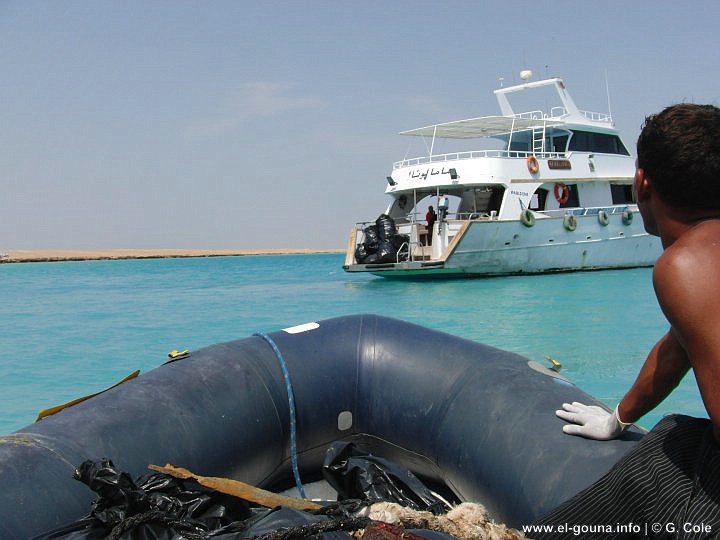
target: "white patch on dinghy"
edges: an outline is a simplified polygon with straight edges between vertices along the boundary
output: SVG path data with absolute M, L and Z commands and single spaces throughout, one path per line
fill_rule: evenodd
M 351 428 L 353 424 L 353 417 L 351 411 L 341 411 L 338 416 L 338 430 L 345 431 Z
M 283 329 L 283 331 L 290 334 L 295 334 L 304 332 L 312 330 L 319 328 L 319 323 L 314 322 L 307 323 Z

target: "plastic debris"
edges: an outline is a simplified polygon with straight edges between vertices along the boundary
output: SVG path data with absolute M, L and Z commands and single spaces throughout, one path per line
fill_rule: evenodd
M 358 264 L 374 264 L 409 261 L 409 246 L 410 236 L 402 234 L 397 234 L 397 227 L 392 217 L 382 213 L 376 220 L 375 225 L 371 225 L 363 229 L 363 241 L 356 246 L 355 253 L 355 259 Z
M 388 460 L 361 451 L 351 442 L 336 442 L 328 449 L 322 469 L 324 478 L 338 493 L 338 500 L 362 498 L 374 502 L 382 501 L 395 502 L 416 510 L 427 510 L 435 514 L 441 514 L 450 510 L 450 506 L 429 489 L 410 471 Z
M 365 261 L 371 253 L 369 250 L 368 245 L 364 243 L 362 243 L 356 246 L 355 253 L 355 258 L 358 262 Z
M 376 247 L 380 240 L 378 233 L 378 229 L 376 225 L 372 225 L 363 229 L 364 237 L 364 244 L 369 247 L 369 251 L 373 251 L 373 246 Z
M 395 262 L 396 258 L 397 250 L 395 249 L 390 241 L 381 241 L 378 247 L 377 252 L 377 263 L 386 263 Z
M 354 515 L 360 506 L 354 500 L 346 504 L 338 503 L 310 512 L 282 506 L 269 509 L 251 507 L 242 499 L 207 489 L 194 481 L 180 479 L 161 473 L 145 475 L 133 481 L 127 473 L 118 471 L 109 459 L 96 462 L 86 461 L 76 469 L 75 478 L 84 483 L 99 495 L 89 514 L 75 522 L 38 536 L 34 540 L 96 540 L 105 539 L 146 540 L 196 540 L 214 538 L 225 540 L 285 540 L 311 537 L 315 540 L 349 540 L 353 537 L 343 531 L 361 530 L 371 522 L 368 518 Z
M 248 519 L 253 514 L 246 502 L 236 498 L 204 489 L 193 482 L 188 485 L 184 481 L 162 474 L 143 475 L 135 483 L 127 473 L 118 471 L 110 460 L 86 461 L 77 468 L 74 476 L 99 495 L 93 504 L 90 514 L 76 522 L 36 537 L 38 539 L 54 539 L 93 540 L 103 538 L 167 539 L 172 538 L 201 538 L 204 533 L 219 529 L 236 521 Z M 176 536 L 168 535 L 167 531 L 174 531 Z
M 445 515 L 434 515 L 448 510 L 449 506 L 426 487 L 409 471 L 390 461 L 360 452 L 352 443 L 336 443 L 329 449 L 323 470 L 324 477 L 339 491 L 338 502 L 325 501 L 322 505 L 301 501 L 311 509 L 303 510 L 286 506 L 276 506 L 270 509 L 251 506 L 246 500 L 206 488 L 194 480 L 207 481 L 217 488 L 234 487 L 240 482 L 222 478 L 200 477 L 182 469 L 171 469 L 179 478 L 162 473 L 143 475 L 134 482 L 128 474 L 117 470 L 110 460 L 86 461 L 78 467 L 74 476 L 99 495 L 89 514 L 75 522 L 38 536 L 33 540 L 97 540 L 101 539 L 148 540 L 282 540 L 301 539 L 324 540 L 420 540 L 517 539 L 523 537 L 518 532 L 490 521 L 483 506 L 462 504 Z M 253 498 L 263 497 L 262 504 L 285 504 L 287 497 L 263 499 L 268 492 L 243 484 L 238 496 Z M 378 500 L 397 501 L 412 508 L 393 502 L 371 503 Z
M 380 241 L 389 241 L 393 235 L 397 233 L 395 222 L 391 217 L 386 214 L 382 214 L 376 219 L 375 224 L 377 228 L 377 233 Z
M 394 234 L 390 239 L 391 243 L 396 250 L 403 249 L 404 245 L 409 243 L 410 239 L 409 235 L 401 234 Z

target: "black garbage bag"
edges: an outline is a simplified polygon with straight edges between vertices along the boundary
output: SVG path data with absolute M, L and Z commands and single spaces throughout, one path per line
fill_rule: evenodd
M 133 481 L 128 474 L 118 471 L 108 459 L 96 462 L 86 461 L 77 468 L 76 477 L 99 495 L 93 504 L 90 514 L 75 522 L 35 537 L 30 540 L 99 540 L 109 538 L 124 540 L 245 540 L 266 535 L 276 538 L 305 538 L 315 540 L 350 540 L 354 537 L 342 531 L 352 531 L 367 527 L 371 521 L 355 514 L 364 505 L 363 501 L 346 499 L 337 503 L 331 503 L 319 510 L 305 512 L 282 506 L 270 509 L 253 507 L 243 500 L 208 489 L 191 480 L 182 480 L 160 473 L 145 475 Z M 417 536 L 431 540 L 443 540 L 450 537 L 429 531 L 417 530 Z
M 364 263 L 366 259 L 371 253 L 367 248 L 366 244 L 360 244 L 356 246 L 355 255 L 355 259 L 359 265 L 360 264 Z
M 397 232 L 395 223 L 393 219 L 386 214 L 381 214 L 376 220 L 375 224 L 376 224 L 378 236 L 380 241 L 389 241 L 393 235 Z
M 369 246 L 377 246 L 380 240 L 378 232 L 378 227 L 375 225 L 371 225 L 363 229 L 364 237 L 363 242 Z
M 409 235 L 399 234 L 395 234 L 390 238 L 390 242 L 397 251 L 402 248 L 404 244 L 408 244 L 410 240 Z
M 397 250 L 393 246 L 391 242 L 387 241 L 382 241 L 379 245 L 376 255 L 377 255 L 376 263 L 385 263 L 396 262 Z
M 75 472 L 75 478 L 84 483 L 99 495 L 93 504 L 90 514 L 76 522 L 40 535 L 36 539 L 96 540 L 124 531 L 118 538 L 150 540 L 188 538 L 208 533 L 240 520 L 248 519 L 252 513 L 247 503 L 239 499 L 207 489 L 193 481 L 177 479 L 159 472 L 142 476 L 134 482 L 127 473 L 118 471 L 110 460 L 88 461 L 81 464 Z
M 370 253 L 370 254 L 366 256 L 362 262 L 362 264 L 374 264 L 378 263 L 378 257 L 377 253 Z M 357 262 L 360 263 L 360 261 Z
M 359 498 L 377 502 L 381 501 L 394 502 L 416 510 L 428 510 L 437 515 L 445 513 L 451 508 L 429 489 L 410 471 L 388 460 L 362 452 L 351 442 L 336 442 L 328 449 L 322 469 L 324 479 L 338 492 L 338 500 Z

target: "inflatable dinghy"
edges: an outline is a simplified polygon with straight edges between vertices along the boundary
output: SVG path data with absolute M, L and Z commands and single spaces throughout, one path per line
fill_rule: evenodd
M 109 458 L 134 477 L 147 473 L 148 463 L 179 465 L 206 476 L 230 477 L 265 488 L 284 488 L 292 484 L 294 460 L 302 479 L 317 477 L 327 449 L 334 441 L 352 441 L 361 449 L 400 463 L 428 481 L 446 485 L 460 500 L 484 503 L 494 519 L 519 529 L 599 478 L 643 436 L 633 428 L 616 441 L 600 442 L 564 435 L 554 412 L 563 402 L 599 403 L 555 372 L 515 354 L 397 320 L 373 315 L 358 315 L 332 319 L 204 348 L 0 439 L 0 538 L 23 539 L 63 525 L 88 513 L 94 493 L 72 478 L 75 467 L 87 459 Z

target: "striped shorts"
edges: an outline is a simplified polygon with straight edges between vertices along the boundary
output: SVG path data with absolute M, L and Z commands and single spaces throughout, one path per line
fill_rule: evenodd
M 532 532 L 528 531 L 528 536 L 537 539 L 552 538 L 673 538 L 692 539 L 720 537 L 720 448 L 713 436 L 712 425 L 709 420 L 680 415 L 672 415 L 664 418 L 625 456 L 601 479 L 538 520 Z

